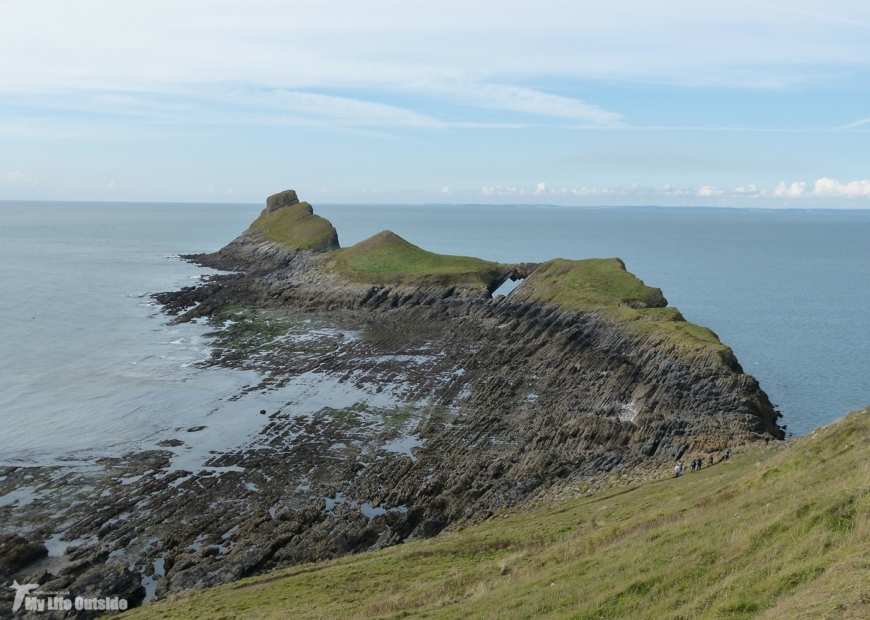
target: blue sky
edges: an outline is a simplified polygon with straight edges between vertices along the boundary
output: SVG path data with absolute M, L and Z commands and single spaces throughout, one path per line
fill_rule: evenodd
M 656 1 L 418 2 L 344 2 L 212 1 L 0 0 L 0 199 L 259 202 L 270 193 L 292 187 L 312 203 L 542 203 L 568 205 L 688 205 L 779 208 L 870 208 L 870 3 L 865 1 L 715 2 Z

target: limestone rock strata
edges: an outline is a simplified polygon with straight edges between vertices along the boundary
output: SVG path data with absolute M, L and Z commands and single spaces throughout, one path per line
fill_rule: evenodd
M 0 571 L 59 587 L 90 588 L 98 577 L 114 592 L 126 592 L 132 601 L 225 583 L 273 569 L 433 536 L 446 528 L 487 518 L 496 511 L 570 489 L 595 489 L 604 476 L 636 480 L 668 470 L 674 463 L 782 433 L 776 412 L 754 378 L 745 374 L 731 351 L 708 330 L 686 323 L 660 292 L 632 277 L 618 260 L 507 265 L 431 254 L 389 234 L 368 243 L 371 253 L 346 252 L 338 269 L 336 230 L 289 191 L 271 198 L 257 222 L 237 239 L 214 254 L 187 257 L 201 265 L 231 272 L 206 278 L 201 285 L 154 296 L 177 322 L 206 316 L 215 323 L 213 365 L 254 370 L 263 378 L 262 388 L 277 389 L 316 375 L 334 389 L 367 396 L 339 407 L 301 413 L 289 406 L 265 412 L 262 431 L 232 451 L 214 454 L 198 471 L 177 471 L 168 466 L 186 435 L 123 459 L 105 459 L 102 471 L 86 474 L 13 468 L 2 472 L 2 486 L 19 489 L 36 477 L 64 489 L 67 509 L 36 501 L 13 514 L 0 507 L 0 525 L 12 523 L 27 536 L 0 542 L 15 551 Z M 410 258 L 410 266 L 395 285 L 366 282 L 365 269 L 397 268 L 384 253 L 383 238 Z M 61 558 L 38 559 L 46 550 L 40 543 L 60 531 L 78 545 Z M 491 297 L 504 280 L 526 278 L 511 296 Z
M 202 265 L 241 273 L 216 277 L 203 286 L 157 297 L 171 313 L 179 313 L 180 320 L 209 315 L 230 305 L 283 309 L 292 312 L 313 312 L 345 322 L 350 314 L 360 326 L 373 321 L 398 334 L 413 333 L 423 323 L 431 328 L 426 337 L 438 343 L 462 371 L 468 394 L 459 405 L 462 423 L 430 440 L 424 452 L 438 459 L 469 442 L 468 429 L 483 424 L 495 444 L 514 446 L 527 462 L 529 451 L 545 448 L 553 453 L 547 476 L 558 470 L 567 475 L 588 475 L 605 466 L 651 459 L 674 460 L 694 450 L 715 449 L 770 436 L 781 437 L 776 412 L 754 378 L 744 373 L 727 347 L 694 347 L 670 340 L 666 333 L 639 330 L 600 308 L 572 311 L 522 295 L 523 285 L 510 297 L 490 298 L 491 288 L 374 286 L 348 280 L 323 268 L 317 252 L 289 251 L 272 242 L 262 242 L 247 233 L 215 254 L 188 257 Z M 533 274 L 538 265 L 505 265 L 495 284 Z M 667 305 L 658 288 L 653 290 L 653 306 Z M 479 441 L 473 454 L 490 452 Z
M 675 461 L 771 436 L 782 437 L 775 410 L 754 378 L 744 373 L 731 352 L 709 331 L 713 343 L 680 340 L 667 330 L 644 330 L 603 306 L 574 311 L 528 293 L 548 275 L 565 273 L 565 262 L 547 264 L 535 281 L 536 264 L 501 265 L 489 285 L 432 286 L 372 285 L 329 271 L 328 251 L 299 252 L 245 235 L 215 254 L 188 257 L 199 264 L 237 273 L 218 276 L 201 286 L 157 297 L 180 320 L 213 315 L 228 307 L 250 307 L 316 317 L 321 321 L 358 330 L 369 336 L 309 365 L 290 355 L 271 354 L 265 367 L 274 377 L 316 370 L 378 389 L 400 376 L 409 382 L 408 399 L 419 407 L 412 448 L 405 455 L 380 451 L 373 461 L 363 450 L 348 448 L 337 463 L 325 464 L 323 456 L 299 444 L 298 430 L 282 435 L 289 438 L 283 465 L 292 469 L 287 476 L 312 481 L 304 472 L 320 471 L 319 496 L 344 498 L 345 503 L 329 507 L 321 500 L 294 498 L 296 510 L 244 526 L 245 537 L 274 540 L 256 562 L 260 570 L 433 536 L 452 523 L 483 518 L 502 507 L 517 505 L 563 485 L 583 483 L 603 474 L 669 466 Z M 626 291 L 625 312 L 667 306 L 661 291 L 638 284 L 641 295 Z M 429 361 L 417 375 L 395 365 L 382 368 L 370 360 L 393 356 L 411 358 L 425 348 Z M 214 463 L 262 469 L 268 451 L 250 451 L 219 457 Z M 515 296 L 492 298 L 491 293 L 504 280 L 530 277 L 536 284 L 518 288 Z M 244 358 L 224 349 L 216 362 L 245 367 Z M 161 587 L 170 591 L 188 579 L 174 569 Z M 330 426 L 338 435 L 322 442 L 345 440 L 352 445 L 354 431 Z M 218 563 L 215 558 L 195 570 L 198 585 Z M 278 416 L 271 431 L 277 438 L 292 424 Z M 365 505 L 378 508 L 378 515 L 364 514 Z M 668 320 L 683 321 L 675 310 Z

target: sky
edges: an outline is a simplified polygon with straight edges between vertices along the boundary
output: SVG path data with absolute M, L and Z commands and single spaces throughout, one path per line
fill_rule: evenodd
M 0 0 L 0 200 L 260 202 L 269 194 L 291 187 L 311 203 L 404 203 L 711 206 L 770 208 L 870 208 L 870 3 L 865 0 L 711 1 L 539 0 L 535 2 L 371 1 L 184 0 Z

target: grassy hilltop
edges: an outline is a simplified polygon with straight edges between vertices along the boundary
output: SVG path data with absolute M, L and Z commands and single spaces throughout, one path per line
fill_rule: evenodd
M 666 347 L 678 347 L 692 351 L 699 356 L 711 351 L 728 366 L 736 367 L 737 361 L 731 349 L 722 343 L 712 330 L 686 321 L 677 308 L 669 307 L 661 289 L 649 286 L 627 270 L 620 258 L 576 260 L 555 259 L 539 265 L 513 294 L 515 299 L 543 301 L 568 311 L 593 311 Z
M 432 539 L 322 563 L 305 565 L 209 590 L 182 595 L 135 610 L 124 617 L 151 618 L 469 618 L 865 618 L 870 616 L 870 518 L 870 407 L 789 443 L 747 448 L 711 468 L 633 487 L 612 486 L 609 490 L 575 499 L 541 502 L 529 509 L 498 515 L 483 524 Z
M 308 202 L 299 202 L 295 192 L 290 190 L 270 197 L 266 208 L 248 230 L 254 239 L 276 243 L 291 251 L 314 252 L 317 266 L 350 282 L 397 287 L 458 287 L 481 292 L 494 290 L 515 267 L 473 257 L 445 255 L 424 250 L 390 231 L 384 231 L 347 248 L 340 248 L 336 231 L 329 221 L 315 214 Z M 712 352 L 727 365 L 736 368 L 737 362 L 730 348 L 721 343 L 717 335 L 709 329 L 687 322 L 676 308 L 669 307 L 661 290 L 647 285 L 627 270 L 620 258 L 571 260 L 557 258 L 538 265 L 511 298 L 518 300 L 541 301 L 569 311 L 593 311 L 641 334 L 654 345 L 677 346 L 703 358 Z
M 248 232 L 263 240 L 274 242 L 294 251 L 323 251 L 338 245 L 336 231 L 329 221 L 313 213 L 311 205 L 306 202 L 298 202 L 294 204 L 284 205 L 272 212 L 267 207 L 250 226 Z
M 349 248 L 337 250 L 325 255 L 327 268 L 337 272 L 350 279 L 371 284 L 411 285 L 416 286 L 439 285 L 445 286 L 460 285 L 475 287 L 485 287 L 506 270 L 505 266 L 473 257 L 443 255 L 424 250 L 390 231 L 383 231 Z

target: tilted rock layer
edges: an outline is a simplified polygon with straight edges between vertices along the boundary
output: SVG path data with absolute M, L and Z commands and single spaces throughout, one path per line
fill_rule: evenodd
M 619 258 L 509 265 L 430 253 L 387 231 L 348 249 L 340 249 L 334 227 L 290 191 L 270 197 L 265 210 L 246 232 L 217 253 L 187 257 L 201 265 L 232 272 L 207 278 L 202 285 L 155 296 L 177 322 L 207 316 L 217 327 L 212 365 L 258 370 L 265 388 L 276 389 L 315 377 L 330 381 L 328 389 L 373 395 L 347 406 L 300 413 L 289 406 L 265 413 L 263 431 L 232 452 L 213 455 L 202 472 L 173 471 L 168 465 L 183 436 L 155 449 L 103 464 L 110 473 L 96 485 L 82 481 L 83 499 L 54 519 L 69 528 L 63 539 L 93 541 L 68 552 L 65 569 L 40 572 L 39 581 L 60 589 L 87 582 L 84 574 L 118 575 L 115 591 L 133 591 L 148 579 L 157 596 L 215 585 L 279 567 L 430 537 L 453 525 L 485 519 L 498 510 L 569 489 L 595 488 L 604 477 L 644 478 L 684 460 L 766 437 L 782 438 L 776 412 L 754 378 L 744 373 L 733 354 L 710 330 L 687 323 L 662 295 L 627 272 Z M 39 543 L 61 526 L 45 522 L 24 538 L 8 541 L 22 551 L 15 567 L 42 552 Z M 511 295 L 492 298 L 492 293 L 506 280 L 525 279 Z M 23 469 L 6 471 L 6 483 L 33 475 Z M 53 474 L 57 480 L 73 485 L 75 478 Z M 112 557 L 124 561 L 112 570 Z
M 457 369 L 448 383 L 434 385 L 419 377 L 417 387 L 430 405 L 450 411 L 450 416 L 422 420 L 415 435 L 421 442 L 410 458 L 386 458 L 357 469 L 355 461 L 347 464 L 349 476 L 339 484 L 343 496 L 385 508 L 402 507 L 408 510 L 388 517 L 389 529 L 359 532 L 360 541 L 348 548 L 366 548 L 434 534 L 451 522 L 522 502 L 552 486 L 643 466 L 658 466 L 769 436 L 781 437 L 776 413 L 755 379 L 744 373 L 729 349 L 707 330 L 685 323 L 676 311 L 660 321 L 670 329 L 646 329 L 646 324 L 658 326 L 657 315 L 627 314 L 666 310 L 664 296 L 627 274 L 640 293 L 617 304 L 576 307 L 535 296 L 536 274 L 570 275 L 557 260 L 539 265 L 498 265 L 491 277 L 496 284 L 507 278 L 529 277 L 510 297 L 490 298 L 491 285 L 442 286 L 372 285 L 330 270 L 329 254 L 298 252 L 243 236 L 216 254 L 190 257 L 201 265 L 244 272 L 214 279 L 210 284 L 160 298 L 175 313 L 198 303 L 181 320 L 214 313 L 227 306 L 253 306 L 332 317 L 338 323 L 356 322 L 360 329 L 376 324 L 381 338 L 369 353 L 412 354 L 422 341 L 435 348 L 442 365 Z M 686 338 L 681 328 L 706 332 L 700 339 Z M 595 291 L 587 283 L 579 291 L 586 296 Z

